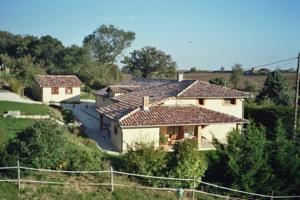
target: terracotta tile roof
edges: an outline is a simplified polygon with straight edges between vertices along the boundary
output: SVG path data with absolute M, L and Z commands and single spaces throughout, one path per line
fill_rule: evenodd
M 153 87 L 159 86 L 171 83 L 177 82 L 177 80 L 159 79 L 138 78 L 137 78 L 132 78 L 134 79 L 119 82 L 118 84 L 112 85 L 106 88 L 94 92 L 94 94 L 98 95 L 103 96 L 108 94 L 107 88 L 111 89 L 111 91 L 118 93 L 126 93 L 134 91 L 143 90 L 148 88 Z
M 193 106 L 151 106 L 147 112 L 141 109 L 127 116 L 120 121 L 120 125 L 123 127 L 148 126 L 168 126 L 191 125 L 199 125 L 225 123 L 245 123 L 247 120 L 242 119 L 226 114 L 214 111 L 199 107 Z
M 178 97 L 191 98 L 246 98 L 250 96 L 248 93 L 228 88 L 208 83 L 209 82 L 200 81 L 196 81 L 195 83 L 182 92 L 178 94 Z
M 110 118 L 116 120 L 120 119 L 120 118 L 134 110 L 136 107 L 130 105 L 122 102 L 118 102 L 107 106 L 96 109 L 99 113 L 101 113 Z
M 149 96 L 150 98 L 150 104 L 156 103 L 160 101 L 171 97 L 175 98 L 177 94 L 181 92 L 190 85 L 194 83 L 196 81 L 190 80 L 184 80 L 180 82 L 173 82 L 155 87 L 151 87 L 147 89 L 132 92 L 115 97 L 112 98 L 112 99 L 132 105 L 137 107 L 141 106 L 143 101 L 142 101 L 144 96 Z
M 80 87 L 82 83 L 78 78 L 77 76 L 73 75 L 37 75 L 36 77 L 36 81 L 37 81 L 40 87 Z

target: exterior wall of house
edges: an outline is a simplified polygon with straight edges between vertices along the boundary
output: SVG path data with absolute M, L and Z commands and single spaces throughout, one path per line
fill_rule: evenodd
M 111 135 L 111 143 L 116 147 L 118 151 L 122 152 L 123 148 L 123 147 L 122 143 L 123 144 L 122 140 L 123 142 L 123 137 L 121 128 L 119 127 L 118 123 L 115 122 L 111 120 L 111 125 L 110 129 Z M 115 129 L 116 127 L 116 131 L 115 133 Z
M 59 90 L 59 94 L 51 94 L 51 87 L 47 87 L 42 88 L 42 93 L 43 95 L 41 100 L 44 102 L 59 102 L 63 101 L 74 102 L 79 102 L 80 100 L 80 87 L 73 87 L 72 90 L 72 94 L 65 94 L 65 87 L 60 87 Z
M 97 108 L 102 107 L 109 105 L 113 103 L 110 99 L 109 97 L 99 96 L 101 95 L 95 95 L 96 105 Z
M 243 118 L 243 100 L 241 99 L 236 99 L 236 104 L 234 105 L 228 105 L 224 104 L 224 99 L 208 99 L 204 101 L 204 103 L 203 107 L 211 110 L 228 114 L 239 118 Z
M 114 146 L 121 152 L 126 152 L 127 148 L 127 146 L 134 145 L 136 142 L 153 143 L 155 147 L 159 147 L 159 137 L 160 129 L 159 127 L 143 128 L 120 128 L 116 122 L 112 121 L 111 122 L 111 141 Z
M 228 105 L 224 104 L 224 99 L 205 99 L 204 101 L 204 105 L 199 105 L 198 99 L 172 99 L 164 101 L 164 105 L 192 105 L 199 106 L 215 111 L 220 112 L 231 115 L 236 117 L 243 118 L 243 99 L 236 99 L 236 104 L 234 105 Z
M 230 123 L 226 124 L 213 124 L 202 127 L 201 132 L 202 137 L 203 137 L 209 141 L 212 141 L 213 137 L 213 136 L 218 139 L 218 140 L 222 142 L 226 142 L 226 136 L 228 133 L 229 132 L 237 128 L 237 124 L 235 123 Z

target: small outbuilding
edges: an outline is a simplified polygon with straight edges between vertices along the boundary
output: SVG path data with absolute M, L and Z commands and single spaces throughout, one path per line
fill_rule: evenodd
M 33 95 L 37 100 L 48 103 L 51 102 L 79 102 L 80 100 L 80 88 L 82 84 L 82 83 L 77 76 L 73 75 L 37 75 L 35 78 L 35 83 L 32 89 L 33 93 Z

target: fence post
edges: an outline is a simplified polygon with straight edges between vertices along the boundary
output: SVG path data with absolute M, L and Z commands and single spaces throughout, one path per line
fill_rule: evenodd
M 275 191 L 272 191 L 271 200 L 273 200 L 274 192 Z
M 196 181 L 194 176 L 193 185 L 192 198 L 193 199 L 195 199 L 195 195 L 196 183 L 195 184 Z
M 17 162 L 17 166 L 18 180 L 18 189 L 20 190 L 21 189 L 21 185 L 20 174 L 20 170 L 19 159 Z
M 110 170 L 110 174 L 111 178 L 110 176 L 111 180 L 111 191 L 112 193 L 114 189 L 113 176 L 113 167 L 111 166 Z

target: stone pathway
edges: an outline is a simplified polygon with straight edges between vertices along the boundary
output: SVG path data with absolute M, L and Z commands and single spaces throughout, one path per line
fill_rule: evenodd
M 61 103 L 61 106 L 66 109 L 72 110 L 74 114 L 77 118 L 83 125 L 86 129 L 86 134 L 92 139 L 97 142 L 100 148 L 104 151 L 108 153 L 118 154 L 118 153 L 115 147 L 111 144 L 110 139 L 108 136 L 108 130 L 100 131 L 99 124 L 99 114 L 96 112 L 95 107 L 95 101 L 91 101 L 81 100 L 81 103 L 79 104 Z

